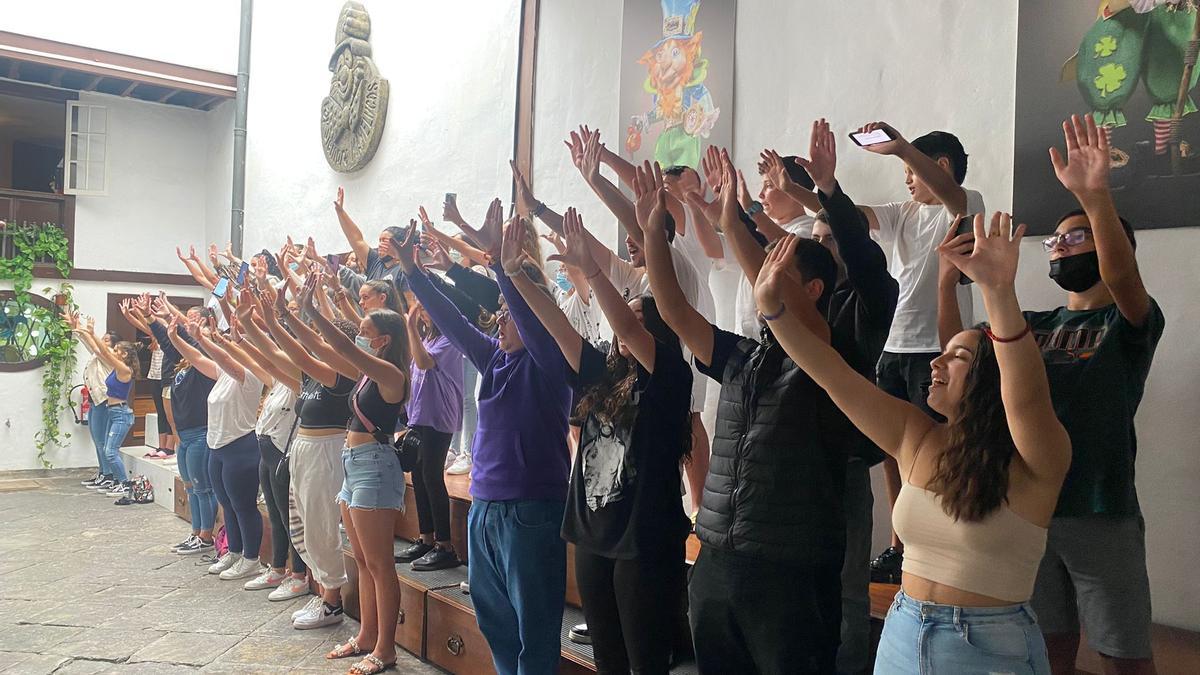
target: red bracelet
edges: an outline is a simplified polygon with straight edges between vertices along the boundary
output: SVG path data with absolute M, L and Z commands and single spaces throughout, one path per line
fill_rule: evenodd
M 1005 338 L 999 337 L 994 334 L 989 326 L 984 326 L 983 331 L 988 338 L 994 342 L 1003 344 L 1015 342 L 1023 338 L 1030 333 L 1032 329 L 1030 324 L 1027 321 L 1025 328 L 1016 336 L 1009 338 Z

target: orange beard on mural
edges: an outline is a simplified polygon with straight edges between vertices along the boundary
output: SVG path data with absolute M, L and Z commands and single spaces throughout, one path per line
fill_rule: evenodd
M 684 111 L 682 106 L 683 88 L 688 84 L 699 56 L 703 33 L 698 31 L 688 39 L 669 39 L 655 49 L 645 52 L 637 63 L 647 66 L 649 83 L 657 96 L 656 116 L 666 122 L 668 126 L 681 123 Z

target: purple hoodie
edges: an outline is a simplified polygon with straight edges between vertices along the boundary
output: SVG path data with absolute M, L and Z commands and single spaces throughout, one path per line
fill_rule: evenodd
M 510 281 L 496 265 L 497 278 L 512 320 L 526 347 L 510 355 L 499 348 L 499 341 L 480 332 L 463 317 L 456 307 L 434 287 L 423 271 L 406 274 L 411 289 L 442 333 L 476 366 L 482 376 L 478 402 L 478 424 L 472 447 L 471 496 L 490 501 L 517 500 L 566 500 L 570 463 L 567 441 L 569 410 L 572 398 L 570 379 L 573 374 L 560 349 Z

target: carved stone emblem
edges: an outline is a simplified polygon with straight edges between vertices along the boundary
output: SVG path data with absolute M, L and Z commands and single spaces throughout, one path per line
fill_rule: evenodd
M 370 33 L 370 17 L 361 3 L 350 0 L 343 5 L 339 16 L 335 38 L 335 47 L 328 68 L 333 74 L 328 95 L 322 100 L 321 119 L 321 134 L 324 153 L 330 167 L 339 172 L 352 172 L 363 168 L 373 157 L 379 144 L 385 124 L 389 91 L 388 81 L 381 77 L 371 57 L 372 51 L 368 40 Z

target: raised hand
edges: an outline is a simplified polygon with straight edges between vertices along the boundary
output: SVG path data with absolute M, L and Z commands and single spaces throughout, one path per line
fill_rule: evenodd
M 454 263 L 447 251 L 440 242 L 424 234 L 422 240 L 426 250 L 429 254 L 432 261 L 429 266 L 442 271 L 448 271 L 453 267 Z
M 668 214 L 666 198 L 667 194 L 664 186 L 660 166 L 655 162 L 654 172 L 651 176 L 652 181 L 651 187 L 655 196 L 655 201 L 646 223 L 642 226 L 646 237 L 654 236 L 666 240 L 666 221 Z
M 410 219 L 409 226 L 404 235 L 402 240 L 398 241 L 393 238 L 391 244 L 392 254 L 399 264 L 404 273 L 411 273 L 417 269 L 416 258 L 414 250 L 418 235 L 417 221 Z
M 650 216 L 657 202 L 657 189 L 662 186 L 662 177 L 661 168 L 656 161 L 652 166 L 649 161 L 645 161 L 641 166 L 635 167 L 635 177 L 633 183 L 635 195 L 634 207 L 638 223 L 643 230 L 647 229 Z
M 95 321 L 94 317 L 88 316 L 86 319 L 86 330 L 90 333 L 95 334 Z
M 552 232 L 548 235 L 544 234 L 539 235 L 539 237 L 549 242 L 558 253 L 564 253 L 566 249 L 566 244 L 562 237 L 560 237 L 558 233 Z M 565 224 L 564 226 L 564 232 L 565 230 Z
M 959 270 L 968 276 L 983 289 L 1013 288 L 1015 281 L 1021 239 L 1026 229 L 1024 223 L 1014 230 L 1010 214 L 995 212 L 992 217 L 990 227 L 986 229 L 983 214 L 976 214 L 974 222 L 974 248 L 968 253 L 963 252 L 961 242 L 955 243 L 962 237 L 948 237 L 938 249 L 939 255 L 943 256 Z
M 433 228 L 433 222 L 429 217 L 424 206 L 419 206 L 418 211 L 418 216 L 423 229 Z
M 750 190 L 747 186 L 743 172 L 740 169 L 736 171 L 737 191 L 736 195 L 738 204 L 745 210 L 749 209 L 753 202 Z
M 738 197 L 738 189 L 724 189 L 721 195 L 718 219 L 723 230 L 728 231 L 733 228 L 741 227 L 740 216 L 740 203 Z M 723 185 L 732 186 L 738 183 L 737 173 L 726 149 L 720 149 L 719 158 L 721 164 Z
M 1103 129 L 1099 129 L 1091 115 L 1086 115 L 1086 121 L 1078 115 L 1074 115 L 1063 123 L 1066 152 L 1065 159 L 1056 147 L 1050 148 L 1050 157 L 1057 178 L 1068 190 L 1077 195 L 1108 192 L 1110 164 L 1108 135 Z
M 179 246 L 175 246 L 175 251 L 178 258 L 181 262 L 186 262 L 190 259 L 186 256 L 184 256 Z
M 336 197 L 333 203 L 334 208 L 336 212 L 342 212 L 344 209 L 344 190 L 340 185 L 337 190 Z
M 482 226 L 478 230 L 474 230 L 464 224 L 463 228 L 464 232 L 473 238 L 485 252 L 490 254 L 494 257 L 498 256 L 503 235 L 502 230 L 504 219 L 502 202 L 496 197 L 490 204 Z
M 827 121 L 823 117 L 813 123 L 810 139 L 809 159 L 797 158 L 798 163 L 806 170 L 818 189 L 826 195 L 830 195 L 836 187 L 836 180 L 835 175 L 837 162 L 836 139 Z
M 584 152 L 584 141 L 580 133 L 573 131 L 569 133 L 569 138 L 563 142 L 569 150 L 573 165 L 578 169 L 581 168 Z
M 565 246 L 559 248 L 559 253 L 549 256 L 548 260 L 557 261 L 580 270 L 589 279 L 595 276 L 600 270 L 591 253 L 591 248 L 587 240 L 582 218 L 573 206 L 564 215 L 564 223 L 563 227 L 566 238 Z
M 707 185 L 712 191 L 715 198 L 719 196 L 722 188 L 723 178 L 720 149 L 715 146 L 708 146 L 702 159 L 702 168 Z
M 214 267 L 218 267 L 220 263 L 219 260 L 218 251 L 217 247 L 215 243 L 210 243 L 208 246 L 208 256 L 210 260 Z
M 514 161 L 509 161 L 516 189 L 516 206 L 518 213 L 526 217 L 530 217 L 537 206 L 538 202 L 534 197 L 526 177 L 519 170 Z
M 421 317 L 421 306 L 419 302 L 414 302 L 405 316 L 408 328 L 416 335 L 420 335 Z
M 585 181 L 590 184 L 600 176 L 600 160 L 602 147 L 599 140 L 599 133 L 595 133 L 589 137 L 584 147 L 584 151 L 578 167 Z
M 897 130 L 885 122 L 877 121 L 865 125 L 859 128 L 855 133 L 864 133 L 881 129 L 885 131 L 891 136 L 893 140 L 866 146 L 862 148 L 875 154 L 890 155 L 897 155 L 901 153 L 908 144 L 908 142 Z
M 771 315 L 776 314 L 783 308 L 782 296 L 789 285 L 803 285 L 794 261 L 798 240 L 793 234 L 786 234 L 769 252 L 759 271 L 754 287 L 755 300 L 760 312 Z
M 188 259 L 199 262 L 199 259 L 195 249 L 194 245 L 189 245 L 189 254 Z
M 528 257 L 522 246 L 525 233 L 525 226 L 523 220 L 519 217 L 514 217 L 507 222 L 504 227 L 500 255 L 502 270 L 510 277 L 520 272 L 522 266 Z

